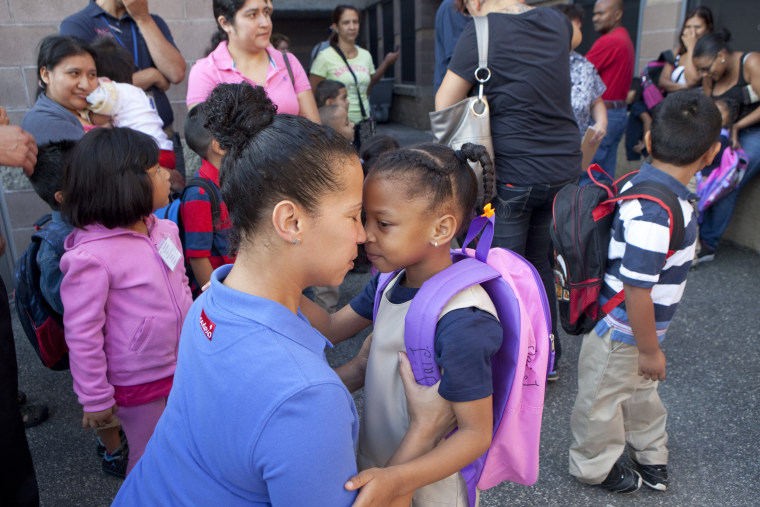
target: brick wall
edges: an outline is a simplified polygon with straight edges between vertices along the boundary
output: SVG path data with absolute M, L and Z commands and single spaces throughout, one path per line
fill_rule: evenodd
M 26 111 L 34 104 L 36 90 L 36 55 L 38 42 L 46 35 L 57 33 L 60 22 L 67 16 L 84 8 L 88 0 L 0 0 L 0 47 L 5 48 L 0 54 L 0 103 L 7 109 L 12 123 L 18 124 Z M 175 42 L 188 62 L 188 69 L 193 62 L 202 56 L 211 34 L 215 29 L 210 0 L 149 0 L 150 11 L 164 18 L 171 29 Z M 186 82 L 172 86 L 168 94 L 173 104 L 177 125 L 183 125 L 185 114 L 184 101 L 186 90 Z
M 677 42 L 682 21 L 681 18 L 684 2 L 680 0 L 647 0 L 643 8 L 643 14 L 641 20 L 641 29 L 637 67 L 640 71 L 650 61 L 656 59 L 663 50 L 675 48 Z

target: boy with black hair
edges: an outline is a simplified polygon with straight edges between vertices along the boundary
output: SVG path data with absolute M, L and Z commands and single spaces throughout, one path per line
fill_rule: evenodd
M 349 105 L 346 86 L 342 83 L 338 81 L 326 79 L 319 83 L 315 89 L 315 98 L 318 109 L 319 108 L 326 105 L 337 105 L 343 107 L 348 110 Z
M 60 249 L 48 241 L 42 241 L 36 258 L 40 273 L 40 289 L 46 301 L 56 312 L 62 315 L 64 311 L 60 296 L 60 284 L 63 278 L 59 265 L 61 255 L 57 252 L 63 250 L 62 243 L 74 227 L 63 221 L 59 210 L 62 200 L 63 176 L 64 168 L 73 149 L 76 145 L 76 141 L 62 140 L 39 146 L 37 161 L 33 174 L 28 177 L 36 194 L 49 205 L 52 211 L 50 224 L 45 226 L 50 232 L 47 237 L 60 239 Z
M 599 301 L 601 306 L 623 289 L 626 299 L 584 336 L 579 359 L 578 393 L 571 417 L 571 426 L 574 442 L 570 449 L 569 472 L 579 480 L 618 493 L 634 493 L 643 483 L 656 490 L 666 490 L 668 485 L 667 464 L 668 458 L 666 424 L 667 412 L 657 393 L 658 382 L 665 379 L 666 361 L 659 344 L 664 338 L 684 290 L 686 279 L 694 254 L 697 226 L 691 201 L 697 197 L 685 187 L 691 177 L 712 161 L 720 146 L 717 140 L 721 126 L 721 116 L 711 99 L 696 91 L 683 91 L 666 97 L 654 110 L 652 129 L 645 136 L 646 149 L 652 154 L 653 162 L 643 164 L 641 170 L 621 190 L 643 181 L 660 183 L 672 190 L 681 206 L 685 231 L 683 243 L 668 257 L 670 237 L 669 211 L 650 199 L 621 200 L 615 213 L 602 292 Z M 618 463 L 627 443 L 634 468 Z
M 202 163 L 197 176 L 209 181 L 215 192 L 220 208 L 219 222 L 214 224 L 211 199 L 204 189 L 189 182 L 182 196 L 180 212 L 184 234 L 183 240 L 184 254 L 191 268 L 190 279 L 194 297 L 198 296 L 201 288 L 208 282 L 214 269 L 234 261 L 234 257 L 228 250 L 228 237 L 231 226 L 227 209 L 219 189 L 219 170 L 224 152 L 205 126 L 207 119 L 202 103 L 188 112 L 185 124 L 185 139 L 189 147 L 201 157 Z

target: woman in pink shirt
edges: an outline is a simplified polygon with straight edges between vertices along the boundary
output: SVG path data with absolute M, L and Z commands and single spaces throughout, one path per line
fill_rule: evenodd
M 206 57 L 197 61 L 191 69 L 188 81 L 187 104 L 189 109 L 205 100 L 218 83 L 237 83 L 246 81 L 255 86 L 262 86 L 269 97 L 278 107 L 278 113 L 298 114 L 319 124 L 319 116 L 315 100 L 306 74 L 299 62 L 291 53 L 284 54 L 270 45 L 272 29 L 271 16 L 273 9 L 271 0 L 213 0 L 213 10 L 219 29 L 212 37 L 210 53 Z M 286 57 L 293 75 L 291 79 L 285 59 Z

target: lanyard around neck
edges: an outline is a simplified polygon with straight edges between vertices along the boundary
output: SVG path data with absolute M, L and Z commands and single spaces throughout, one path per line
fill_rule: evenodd
M 133 53 L 135 68 L 139 68 L 139 57 L 137 45 L 137 38 L 135 26 L 134 21 L 129 25 L 131 25 L 133 48 Z M 106 18 L 105 14 L 101 14 L 101 18 L 110 32 L 120 45 L 126 49 L 127 47 L 118 35 Z

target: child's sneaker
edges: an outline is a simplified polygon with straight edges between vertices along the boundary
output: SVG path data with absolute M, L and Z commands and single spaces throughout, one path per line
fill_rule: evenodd
M 106 448 L 101 438 L 98 435 L 97 440 L 96 452 L 99 458 L 103 458 L 106 451 Z M 121 427 L 119 431 L 120 443 L 122 448 L 127 448 L 126 443 L 127 443 L 126 436 Z
M 645 465 L 637 463 L 633 458 L 632 461 L 636 469 L 641 476 L 644 484 L 653 489 L 660 491 L 665 491 L 669 485 L 668 480 L 667 465 Z
M 102 466 L 103 471 L 108 474 L 124 479 L 126 477 L 126 473 L 128 462 L 128 450 L 121 445 L 119 448 L 115 450 L 113 454 L 110 454 L 106 451 L 104 451 Z
M 616 463 L 611 470 L 603 482 L 599 486 L 603 489 L 620 494 L 625 494 L 632 493 L 638 490 L 642 483 L 642 478 L 638 472 L 620 464 Z

